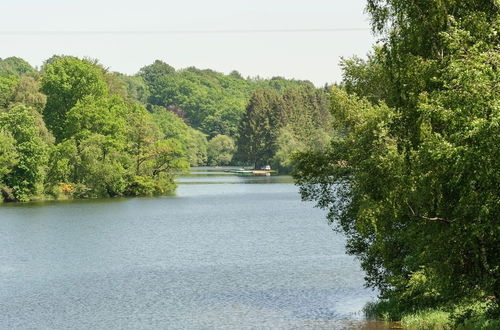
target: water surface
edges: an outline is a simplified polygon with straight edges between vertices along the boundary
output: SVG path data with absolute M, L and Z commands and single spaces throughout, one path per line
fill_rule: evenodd
M 297 189 L 288 177 L 240 177 L 211 169 L 195 169 L 192 174 L 179 178 L 179 187 L 175 197 L 118 199 L 20 204 L 5 204 L 0 207 L 0 329 L 290 329 L 317 328 L 331 329 L 375 327 L 379 324 L 364 322 L 360 310 L 367 301 L 374 300 L 376 294 L 363 287 L 363 275 L 356 260 L 345 254 L 342 236 L 333 232 L 326 223 L 324 212 L 300 200 Z

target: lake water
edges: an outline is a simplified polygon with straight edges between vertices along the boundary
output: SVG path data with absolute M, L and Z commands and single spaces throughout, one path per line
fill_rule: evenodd
M 118 199 L 18 204 L 4 204 L 0 206 L 0 329 L 323 329 L 383 328 L 379 323 L 364 322 L 361 310 L 365 303 L 375 299 L 376 293 L 363 287 L 363 274 L 356 260 L 345 254 L 343 237 L 333 232 L 328 225 L 323 211 L 313 208 L 313 204 L 301 202 L 296 188 L 289 177 L 239 177 L 215 170 L 199 168 L 178 180 L 180 184 L 175 197 Z

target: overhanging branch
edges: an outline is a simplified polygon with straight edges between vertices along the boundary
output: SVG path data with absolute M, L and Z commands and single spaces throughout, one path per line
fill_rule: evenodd
M 413 208 L 406 202 L 406 203 L 408 207 L 412 213 L 413 216 L 423 220 L 430 221 L 436 221 L 445 223 L 449 224 L 450 222 L 449 220 L 439 217 L 429 217 L 420 215 L 414 212 Z

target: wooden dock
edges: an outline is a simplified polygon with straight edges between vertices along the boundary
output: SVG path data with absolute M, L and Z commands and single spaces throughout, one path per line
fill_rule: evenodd
M 278 172 L 274 171 L 275 170 L 251 170 L 242 169 L 238 170 L 230 170 L 227 172 L 232 173 L 239 175 L 244 175 L 265 176 L 269 176 Z

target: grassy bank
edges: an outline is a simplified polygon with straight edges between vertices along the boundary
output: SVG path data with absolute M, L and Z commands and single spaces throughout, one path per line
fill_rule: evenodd
M 397 304 L 387 301 L 381 301 L 374 303 L 370 303 L 365 306 L 364 311 L 366 317 L 371 318 L 381 319 L 385 321 L 400 321 L 401 326 L 406 329 L 420 329 L 439 330 L 444 329 L 475 330 L 477 329 L 486 330 L 493 330 L 500 329 L 500 319 L 498 309 L 494 309 L 491 303 L 483 303 L 479 302 L 448 306 L 432 309 L 431 308 L 421 309 L 416 308 L 412 311 L 402 311 Z

